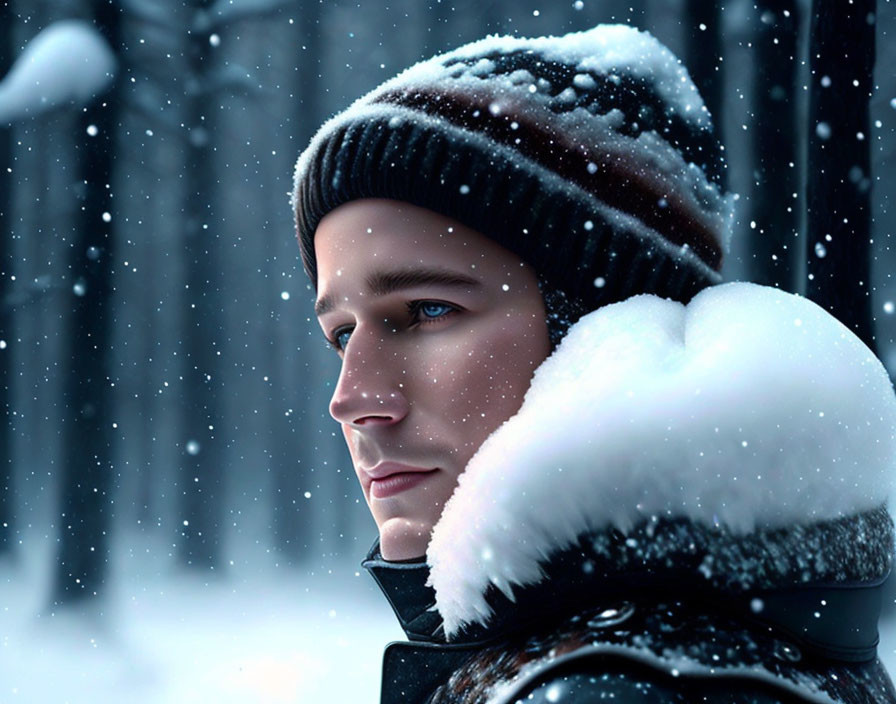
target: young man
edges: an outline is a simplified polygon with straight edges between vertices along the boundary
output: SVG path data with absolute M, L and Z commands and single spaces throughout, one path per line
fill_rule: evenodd
M 715 287 L 731 217 L 731 198 L 722 193 L 723 160 L 700 96 L 677 59 L 653 38 L 628 27 L 608 26 L 559 38 L 488 38 L 418 65 L 376 89 L 323 126 L 297 164 L 294 199 L 303 263 L 317 291 L 316 310 L 323 332 L 343 361 L 330 409 L 342 429 L 380 537 L 365 563 L 385 592 L 410 640 L 386 649 L 383 702 L 693 702 L 896 702 L 891 683 L 875 655 L 881 583 L 890 569 L 893 528 L 885 508 L 895 452 L 896 403 L 886 373 L 867 348 L 831 317 L 804 299 L 744 283 Z

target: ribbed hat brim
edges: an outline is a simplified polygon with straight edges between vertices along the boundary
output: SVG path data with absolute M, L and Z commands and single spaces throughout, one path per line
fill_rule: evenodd
M 323 216 L 340 205 L 360 198 L 388 198 L 407 202 L 448 216 L 475 230 L 484 233 L 534 267 L 551 284 L 593 308 L 639 293 L 652 293 L 686 301 L 699 290 L 720 280 L 720 275 L 689 248 L 674 245 L 638 219 L 612 207 L 538 163 L 485 136 L 424 113 L 401 106 L 378 104 L 353 112 L 340 122 L 330 123 L 304 154 L 303 177 L 297 180 L 294 200 L 303 264 L 315 287 L 317 276 L 313 245 L 314 232 Z

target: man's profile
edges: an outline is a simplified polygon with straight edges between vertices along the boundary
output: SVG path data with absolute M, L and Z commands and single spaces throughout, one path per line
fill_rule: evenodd
M 648 34 L 624 26 L 599 26 L 589 32 L 531 39 L 491 37 L 411 67 L 327 122 L 298 160 L 293 197 L 303 264 L 317 292 L 316 313 L 324 335 L 343 361 L 329 410 L 340 425 L 380 537 L 366 561 L 410 639 L 388 647 L 384 663 L 383 702 L 684 702 L 896 702 L 892 684 L 876 657 L 879 592 L 893 553 L 892 523 L 884 506 L 895 454 L 896 403 L 885 370 L 861 342 L 821 309 L 796 296 L 748 284 L 716 285 L 732 222 L 732 198 L 723 189 L 724 158 L 702 99 L 677 57 Z

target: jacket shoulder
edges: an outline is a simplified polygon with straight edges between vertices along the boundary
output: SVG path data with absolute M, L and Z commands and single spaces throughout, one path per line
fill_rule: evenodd
M 700 701 L 724 701 L 730 704 L 815 704 L 832 700 L 795 688 L 773 678 L 762 677 L 748 671 L 730 673 L 708 670 L 681 672 L 652 656 L 625 649 L 587 646 L 543 665 L 493 696 L 488 704 L 547 704 L 551 702 L 569 702 L 573 704 L 590 704 L 610 700 L 620 704 L 687 704 Z
M 785 634 L 721 611 L 708 612 L 687 601 L 646 601 L 618 603 L 618 608 L 599 607 L 525 633 L 476 649 L 437 687 L 429 704 L 514 704 L 518 702 L 565 701 L 580 704 L 604 700 L 666 704 L 683 702 L 720 701 L 733 704 L 855 704 L 869 702 L 896 704 L 896 694 L 883 667 L 875 658 L 865 662 L 837 661 L 819 657 L 790 640 Z

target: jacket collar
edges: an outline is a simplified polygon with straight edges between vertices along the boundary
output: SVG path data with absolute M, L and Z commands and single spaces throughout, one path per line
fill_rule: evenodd
M 444 642 L 444 631 L 441 617 L 435 607 L 435 591 L 427 584 L 429 577 L 429 567 L 424 558 L 399 562 L 386 561 L 381 557 L 378 539 L 372 547 L 362 565 L 372 576 L 389 602 L 402 628 L 409 639 L 413 641 Z
M 495 586 L 486 593 L 491 615 L 487 624 L 469 623 L 449 638 L 452 649 L 482 645 L 536 624 L 596 608 L 609 612 L 620 608 L 620 604 L 673 599 L 707 604 L 708 609 L 777 630 L 819 656 L 850 662 L 872 659 L 878 642 L 877 626 L 882 596 L 882 584 L 888 571 L 892 542 L 891 521 L 885 509 L 881 508 L 863 514 L 786 531 L 759 532 L 746 541 L 723 530 L 708 530 L 703 526 L 682 520 L 653 522 L 624 534 L 612 532 L 585 536 L 571 549 L 556 554 L 544 567 L 544 579 L 516 591 L 512 600 Z M 445 645 L 448 641 L 429 580 L 430 570 L 423 558 L 395 563 L 382 558 L 377 540 L 363 563 L 387 598 L 409 640 L 430 645 Z M 781 556 L 825 543 L 830 565 L 804 565 L 784 559 L 785 569 L 775 567 Z M 755 574 L 750 582 L 738 584 L 736 565 L 749 562 Z M 856 563 L 865 564 L 867 573 L 853 572 L 846 581 L 843 570 Z M 716 580 L 706 575 L 709 569 L 716 570 Z

